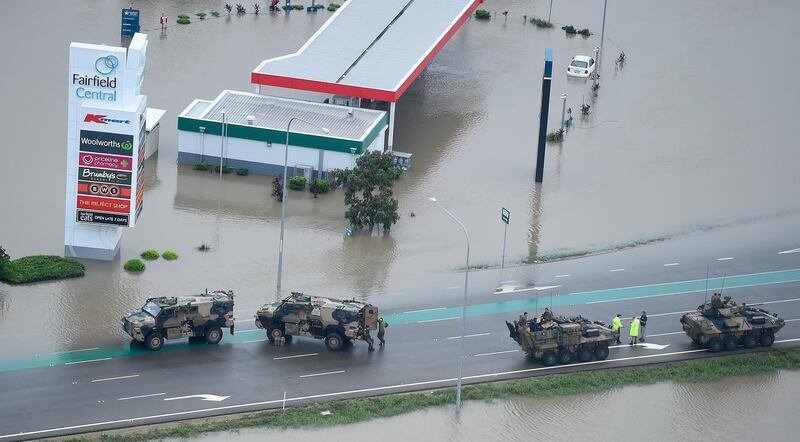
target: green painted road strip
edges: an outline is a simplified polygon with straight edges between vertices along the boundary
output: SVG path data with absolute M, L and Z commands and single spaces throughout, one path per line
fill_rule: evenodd
M 707 283 L 709 291 L 723 289 L 723 277 L 716 278 L 684 281 L 581 292 L 554 297 L 544 296 L 540 298 L 541 306 L 559 306 L 618 301 L 622 300 L 693 293 L 705 292 Z M 113 359 L 154 354 L 141 346 L 130 346 L 95 349 L 77 352 L 54 354 L 50 356 L 0 362 L 0 372 L 78 363 L 102 363 L 109 358 Z M 800 269 L 728 276 L 724 278 L 724 289 L 740 288 L 782 283 L 800 282 Z M 535 309 L 537 305 L 537 298 L 528 298 L 467 306 L 467 316 L 471 317 L 491 314 L 514 313 Z M 411 324 L 423 321 L 434 321 L 461 316 L 461 307 L 449 307 L 444 308 L 383 315 L 389 324 Z M 266 340 L 265 331 L 257 330 L 241 330 L 234 335 L 225 335 L 223 344 L 234 344 L 251 343 L 262 336 Z M 171 352 L 202 348 L 209 344 L 191 344 L 181 341 L 165 345 L 160 352 Z

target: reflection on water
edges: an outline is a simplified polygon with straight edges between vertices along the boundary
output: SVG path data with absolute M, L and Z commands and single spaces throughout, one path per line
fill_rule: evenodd
M 456 415 L 451 407 L 442 407 L 363 423 L 316 429 L 288 430 L 243 430 L 239 432 L 215 433 L 195 439 L 205 441 L 235 440 L 239 441 L 321 439 L 335 441 L 353 440 L 353 435 L 369 435 L 386 442 L 407 440 L 469 442 L 502 441 L 596 441 L 645 440 L 649 441 L 766 440 L 796 440 L 796 398 L 800 391 L 800 372 L 779 372 L 771 375 L 735 378 L 717 382 L 684 384 L 662 383 L 654 385 L 625 387 L 600 394 L 565 396 L 538 399 L 520 398 L 490 402 L 466 402 L 460 415 Z
M 520 20 L 546 7 L 542 0 L 491 0 L 484 7 L 509 13 L 509 20 L 468 21 L 397 103 L 395 148 L 414 154 L 414 166 L 395 187 L 402 217 L 389 236 L 378 234 L 346 237 L 342 192 L 312 198 L 306 191 L 288 194 L 283 284 L 286 290 L 367 298 L 376 304 L 430 302 L 429 280 L 462 265 L 463 237 L 449 219 L 427 201 L 433 195 L 458 216 L 471 232 L 471 263 L 498 266 L 502 248 L 501 206 L 512 211 L 505 262 L 510 266 L 531 255 L 601 248 L 647 238 L 668 237 L 700 226 L 729 224 L 800 211 L 798 165 L 800 150 L 794 148 L 793 109 L 800 96 L 791 74 L 763 80 L 760 64 L 741 62 L 731 69 L 709 70 L 709 63 L 735 46 L 737 54 L 758 54 L 761 59 L 780 60 L 786 72 L 797 71 L 797 57 L 787 57 L 800 35 L 793 18 L 800 15 L 800 1 L 773 0 L 768 7 L 744 0 L 653 2 L 618 0 L 607 15 L 607 58 L 624 49 L 630 60 L 620 71 L 606 58 L 603 86 L 588 118 L 577 117 L 563 145 L 548 145 L 544 185 L 533 185 L 543 49 L 553 47 L 555 60 L 549 127 L 558 126 L 562 92 L 573 110 L 591 97 L 589 81 L 568 79 L 561 72 L 574 54 L 590 54 L 600 36 L 568 38 L 560 29 L 542 30 Z M 142 29 L 151 30 L 144 87 L 151 106 L 168 110 L 161 122 L 159 153 L 145 162 L 146 192 L 142 217 L 122 238 L 120 259 L 112 263 L 87 262 L 87 276 L 77 280 L 3 288 L 0 355 L 23 355 L 123 343 L 117 322 L 125 311 L 138 308 L 145 296 L 173 296 L 219 288 L 234 289 L 240 318 L 275 296 L 280 205 L 272 197 L 269 177 L 214 176 L 176 165 L 177 141 L 176 115 L 194 98 L 212 98 L 224 89 L 252 91 L 249 72 L 263 60 L 297 50 L 331 14 L 326 12 L 211 18 L 159 32 L 157 16 L 223 9 L 221 0 L 183 1 L 145 0 L 135 2 L 142 13 Z M 0 84 L 0 96 L 15 106 L 0 109 L 6 167 L 0 177 L 0 243 L 14 256 L 63 253 L 65 108 L 64 80 L 70 41 L 118 43 L 120 10 L 130 2 L 78 0 L 50 2 L 47 14 L 37 14 L 25 0 L 5 1 L 0 26 L 5 35 L 24 36 L 25 44 L 0 45 L 0 59 L 12 61 Z M 554 3 L 552 20 L 598 29 L 602 10 L 595 0 Z M 179 252 L 178 262 L 153 261 L 141 275 L 125 273 L 120 264 L 148 248 Z M 212 244 L 210 253 L 195 250 L 202 243 Z M 30 61 L 33 53 L 52 68 Z

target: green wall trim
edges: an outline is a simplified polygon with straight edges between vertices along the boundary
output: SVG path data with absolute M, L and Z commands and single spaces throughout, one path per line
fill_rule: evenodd
M 346 153 L 351 153 L 350 149 L 354 147 L 357 154 L 362 154 L 378 135 L 382 129 L 386 127 L 387 121 L 385 113 L 382 119 L 373 127 L 363 141 L 350 140 L 332 137 L 313 135 L 291 132 L 289 136 L 289 145 Z M 285 131 L 235 124 L 226 124 L 228 137 L 280 144 L 284 144 L 287 136 Z M 221 136 L 221 122 L 184 117 L 178 117 L 178 130 L 200 133 L 200 127 L 204 127 L 207 134 Z

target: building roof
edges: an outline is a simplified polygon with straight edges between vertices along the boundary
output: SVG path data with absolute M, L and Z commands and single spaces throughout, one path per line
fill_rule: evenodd
M 296 53 L 263 61 L 251 74 L 251 82 L 259 84 L 395 102 L 404 92 L 483 0 L 347 0 L 336 12 Z
M 354 147 L 360 155 L 387 125 L 387 114 L 383 111 L 349 107 L 226 90 L 212 101 L 195 100 L 179 115 L 178 124 L 179 130 L 198 132 L 215 135 L 221 135 L 223 109 L 225 113 L 226 136 L 268 142 L 284 143 L 288 123 L 293 118 L 300 118 L 313 124 L 295 120 L 291 125 L 290 145 L 348 152 Z M 326 128 L 330 131 L 326 134 L 320 127 Z M 252 117 L 251 123 L 247 117 Z

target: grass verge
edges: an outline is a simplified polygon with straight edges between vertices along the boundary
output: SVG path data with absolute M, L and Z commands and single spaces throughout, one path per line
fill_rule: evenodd
M 35 255 L 8 261 L 0 268 L 0 280 L 13 284 L 21 284 L 41 281 L 81 277 L 85 275 L 85 266 L 79 262 L 57 256 L 43 255 Z
M 645 367 L 614 369 L 545 376 L 520 380 L 465 386 L 461 396 L 465 400 L 482 400 L 487 401 L 515 396 L 546 397 L 561 395 L 596 393 L 628 385 L 644 385 L 667 381 L 680 382 L 699 382 L 719 380 L 727 377 L 760 374 L 786 369 L 800 370 L 800 349 L 787 349 L 766 352 L 717 357 Z M 261 427 L 278 429 L 308 427 L 319 427 L 360 422 L 378 418 L 394 416 L 431 407 L 451 404 L 454 400 L 454 389 L 449 388 L 421 393 L 394 394 L 382 396 L 335 401 L 318 404 L 288 408 L 284 411 L 277 410 L 231 416 L 223 419 L 207 419 L 190 423 L 180 423 L 139 432 L 116 432 L 112 434 L 92 435 L 67 440 L 96 440 L 127 442 L 142 441 L 172 437 L 190 437 L 209 432 L 227 431 L 255 427 Z M 319 414 L 326 409 L 332 413 L 326 416 Z

